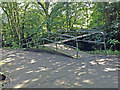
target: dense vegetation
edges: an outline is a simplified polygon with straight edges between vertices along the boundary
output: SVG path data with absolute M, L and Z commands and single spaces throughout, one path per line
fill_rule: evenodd
M 106 41 L 107 49 L 116 50 L 120 50 L 120 2 L 54 2 L 6 2 L 1 2 L 0 6 L 3 12 L 0 14 L 2 14 L 2 18 L 0 19 L 2 22 L 2 46 L 5 47 L 25 47 L 26 40 L 23 39 L 34 36 L 39 36 L 37 39 L 41 37 L 46 37 L 45 31 L 57 32 L 57 30 L 65 29 L 67 31 L 73 30 L 75 31 L 79 29 L 80 30 L 93 30 L 102 31 L 104 32 L 106 36 L 105 41 Z M 36 41 L 36 38 L 32 38 L 33 41 Z M 41 40 L 38 43 L 42 44 Z

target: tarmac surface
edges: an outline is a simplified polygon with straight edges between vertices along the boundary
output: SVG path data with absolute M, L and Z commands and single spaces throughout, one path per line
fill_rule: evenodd
M 118 72 L 119 68 L 117 67 L 119 66 L 118 59 L 120 58 L 107 56 L 93 55 L 82 52 L 78 52 L 80 53 L 78 54 L 82 56 L 78 59 L 75 59 L 68 57 L 60 55 L 47 53 L 41 52 L 37 52 L 18 50 L 4 50 L 6 49 L 2 50 L 2 65 L 5 69 L 7 73 L 10 78 L 10 82 L 11 83 L 7 84 L 6 88 L 118 88 Z

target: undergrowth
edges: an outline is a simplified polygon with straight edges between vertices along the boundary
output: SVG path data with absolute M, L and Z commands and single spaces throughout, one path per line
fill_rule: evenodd
M 98 54 L 103 55 L 108 54 L 106 55 L 116 56 L 120 56 L 120 51 L 117 50 L 113 51 L 110 49 L 108 51 L 107 49 L 105 54 L 105 51 L 106 50 L 100 50 L 88 51 L 87 52 L 91 54 Z

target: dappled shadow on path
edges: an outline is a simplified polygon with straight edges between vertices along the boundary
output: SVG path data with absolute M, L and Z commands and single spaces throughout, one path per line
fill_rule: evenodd
M 95 56 L 93 55 L 85 57 L 80 58 L 79 60 L 53 54 L 37 52 L 33 52 L 14 50 L 3 50 L 3 57 L 2 61 L 7 63 L 3 65 L 7 70 L 8 74 L 11 78 L 11 83 L 6 87 L 23 88 L 68 88 L 117 88 L 118 86 L 118 58 L 107 57 L 101 56 Z

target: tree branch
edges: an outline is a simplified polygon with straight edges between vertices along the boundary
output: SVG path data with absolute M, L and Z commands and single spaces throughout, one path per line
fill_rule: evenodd
M 47 16 L 47 14 L 46 10 L 43 4 L 42 3 L 37 1 L 37 3 L 41 6 Z

